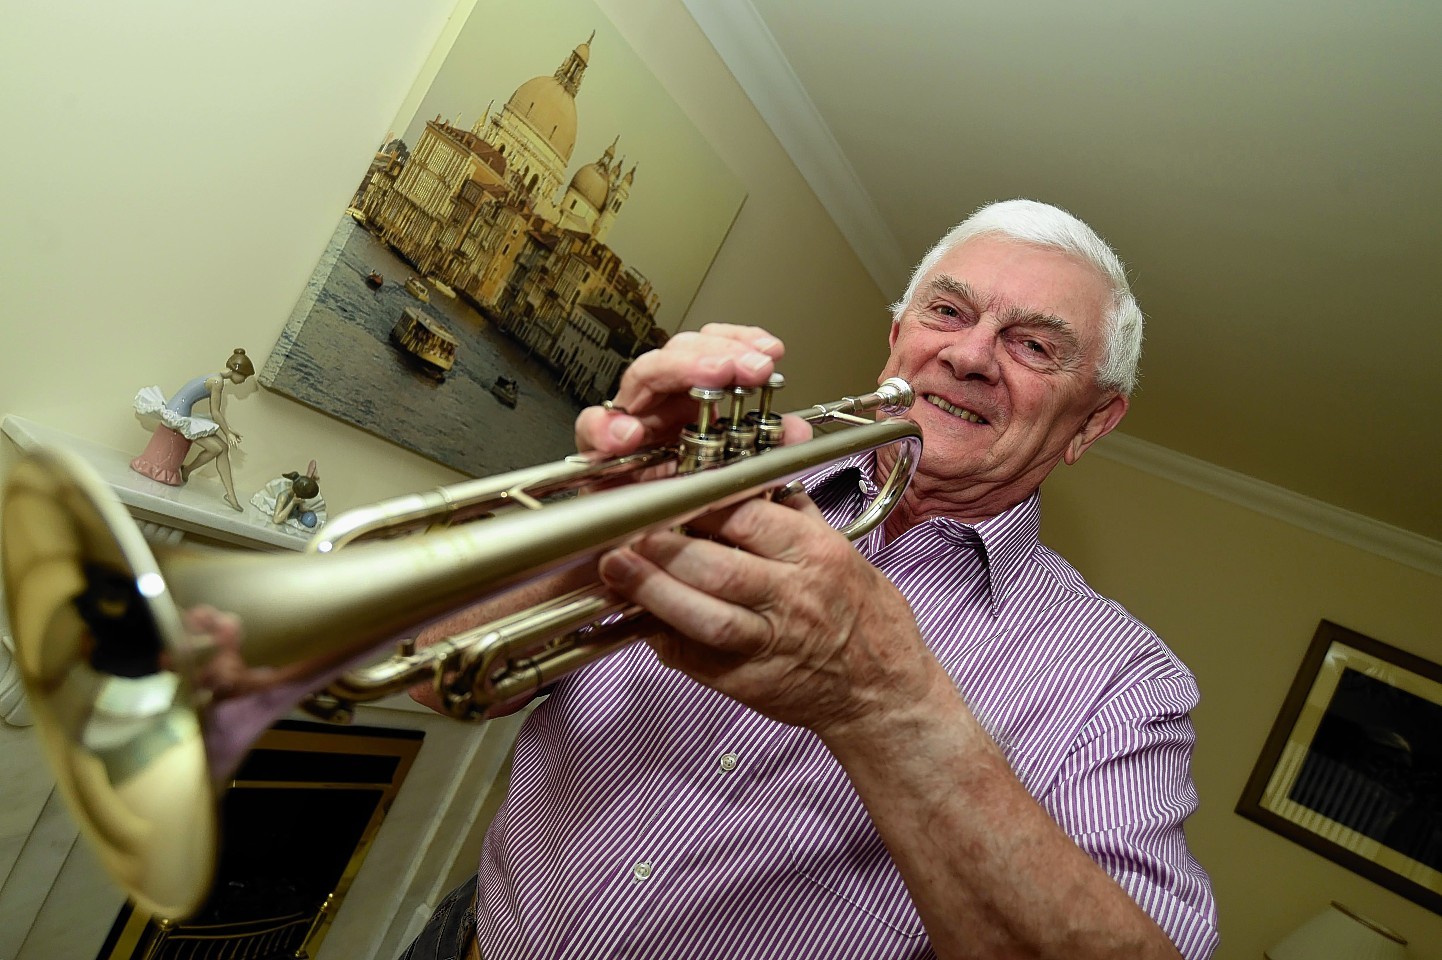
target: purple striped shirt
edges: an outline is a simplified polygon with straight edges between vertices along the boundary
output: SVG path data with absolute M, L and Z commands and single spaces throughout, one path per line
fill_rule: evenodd
M 485 960 L 534 960 L 576 956 L 704 960 L 923 958 L 934 956 L 907 890 L 844 772 L 812 732 L 771 721 L 663 666 L 644 644 L 636 644 L 562 681 L 527 721 L 517 741 L 509 794 L 486 836 L 479 873 L 478 935 Z M 1158 638 L 1117 604 L 1093 592 L 1074 569 L 1039 542 L 1038 496 L 976 526 L 933 517 L 883 545 L 879 529 L 857 546 L 906 595 L 931 648 L 1004 752 L 1020 780 L 1062 827 L 1160 924 L 1187 959 L 1208 957 L 1217 943 L 1215 908 L 1208 878 L 1186 848 L 1181 823 L 1197 806 L 1189 765 L 1194 735 L 1187 713 L 1199 699 L 1193 676 Z M 825 472 L 811 488 L 827 516 L 850 515 L 874 488 L 869 454 Z

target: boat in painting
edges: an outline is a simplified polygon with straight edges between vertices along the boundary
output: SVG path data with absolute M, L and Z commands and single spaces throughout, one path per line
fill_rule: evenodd
M 514 379 L 499 375 L 488 390 L 504 405 L 513 409 L 517 406 L 518 394 L 518 385 Z
M 458 340 L 436 320 L 416 308 L 405 308 L 390 333 L 390 339 L 407 360 L 438 382 L 442 382 L 454 365 L 458 346 Z

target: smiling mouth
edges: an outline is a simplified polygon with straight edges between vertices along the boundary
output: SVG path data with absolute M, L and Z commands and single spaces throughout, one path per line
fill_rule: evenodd
M 925 394 L 923 399 L 947 413 L 961 418 L 973 423 L 986 425 L 988 421 L 977 413 L 955 405 L 938 396 L 931 394 Z

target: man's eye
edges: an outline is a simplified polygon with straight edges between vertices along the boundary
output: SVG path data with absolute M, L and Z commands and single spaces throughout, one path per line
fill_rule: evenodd
M 1031 352 L 1041 356 L 1045 356 L 1047 351 L 1044 345 L 1038 341 L 1030 339 L 1022 340 L 1023 347 Z
M 953 306 L 946 303 L 939 303 L 934 308 L 935 312 L 948 317 L 960 317 L 960 312 Z

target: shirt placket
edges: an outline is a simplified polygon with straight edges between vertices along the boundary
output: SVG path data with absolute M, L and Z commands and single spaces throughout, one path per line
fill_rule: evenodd
M 618 843 L 610 878 L 591 903 L 587 919 L 575 932 L 573 947 L 584 943 L 587 957 L 631 956 L 635 945 L 649 936 L 644 926 L 665 913 L 657 907 L 678 883 L 674 871 L 731 805 L 743 801 L 753 769 L 768 765 L 796 731 L 739 707 L 734 722 L 718 733 L 709 746 L 695 750 L 685 778 L 676 780 L 668 796 L 654 798 L 652 817 L 636 832 L 630 844 Z

